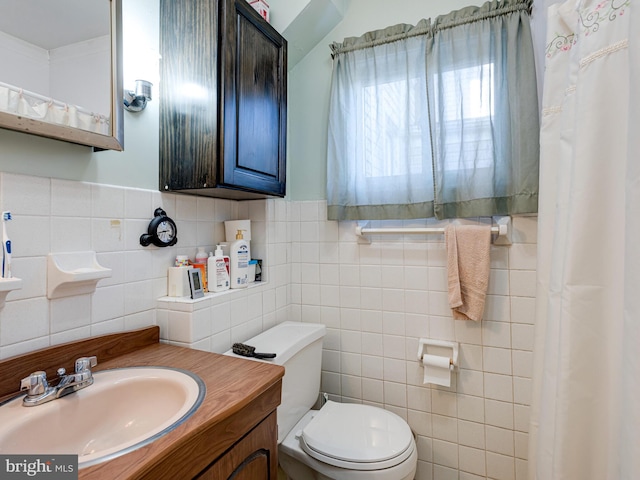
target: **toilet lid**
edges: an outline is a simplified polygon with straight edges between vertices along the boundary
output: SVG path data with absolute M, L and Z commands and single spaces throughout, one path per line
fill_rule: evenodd
M 412 453 L 413 437 L 410 428 L 402 418 L 391 412 L 377 407 L 358 404 L 345 404 L 328 401 L 302 431 L 301 446 L 310 456 L 329 464 L 346 468 L 365 470 L 388 468 L 403 461 Z

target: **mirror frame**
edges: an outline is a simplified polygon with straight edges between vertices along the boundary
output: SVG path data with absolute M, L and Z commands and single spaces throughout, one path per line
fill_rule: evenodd
M 67 126 L 54 124 L 6 112 L 0 111 L 0 127 L 13 130 L 82 145 L 94 147 L 94 150 L 110 150 L 123 151 L 124 134 L 122 62 L 122 15 L 121 0 L 109 0 L 110 4 L 111 28 L 110 27 L 111 41 L 111 135 L 105 135 Z

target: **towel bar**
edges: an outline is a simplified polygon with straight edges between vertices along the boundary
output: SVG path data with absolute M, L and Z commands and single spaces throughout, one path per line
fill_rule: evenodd
M 355 232 L 359 238 L 358 240 L 367 243 L 371 242 L 363 237 L 370 235 L 386 235 L 390 234 L 411 235 L 418 234 L 422 235 L 427 234 L 443 234 L 445 229 L 442 227 L 411 227 L 389 228 L 371 228 L 366 225 L 356 225 Z M 491 232 L 495 237 L 492 244 L 496 245 L 511 245 L 511 216 L 494 216 L 493 220 L 495 224 L 491 229 Z

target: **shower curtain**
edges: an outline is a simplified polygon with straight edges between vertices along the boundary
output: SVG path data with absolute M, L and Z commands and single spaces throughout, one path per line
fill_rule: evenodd
M 529 480 L 635 480 L 640 478 L 640 121 L 638 117 L 640 77 L 638 4 L 632 5 L 632 0 L 569 1 L 549 7 L 548 15 L 541 130 L 540 195 L 538 225 L 538 276 L 532 400 L 529 445 Z

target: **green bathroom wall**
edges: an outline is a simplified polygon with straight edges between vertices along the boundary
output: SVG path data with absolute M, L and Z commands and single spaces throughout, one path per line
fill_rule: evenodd
M 93 152 L 91 148 L 6 130 L 0 129 L 0 171 L 156 190 L 158 185 L 158 93 L 157 89 L 158 67 L 158 0 L 123 0 L 123 21 L 124 49 L 123 64 L 125 88 L 132 88 L 134 79 L 141 78 L 154 82 L 154 98 L 141 113 L 125 112 L 125 152 Z M 481 4 L 483 0 L 404 0 L 392 2 L 388 0 L 351 0 L 342 21 L 304 58 L 289 72 L 288 151 L 287 197 L 293 200 L 320 200 L 325 198 L 326 171 L 326 127 L 328 112 L 328 99 L 332 67 L 328 44 L 348 36 L 358 36 L 368 31 L 400 23 L 416 23 L 420 18 L 431 17 L 472 4 Z M 274 1 L 274 7 L 287 6 L 286 0 Z

